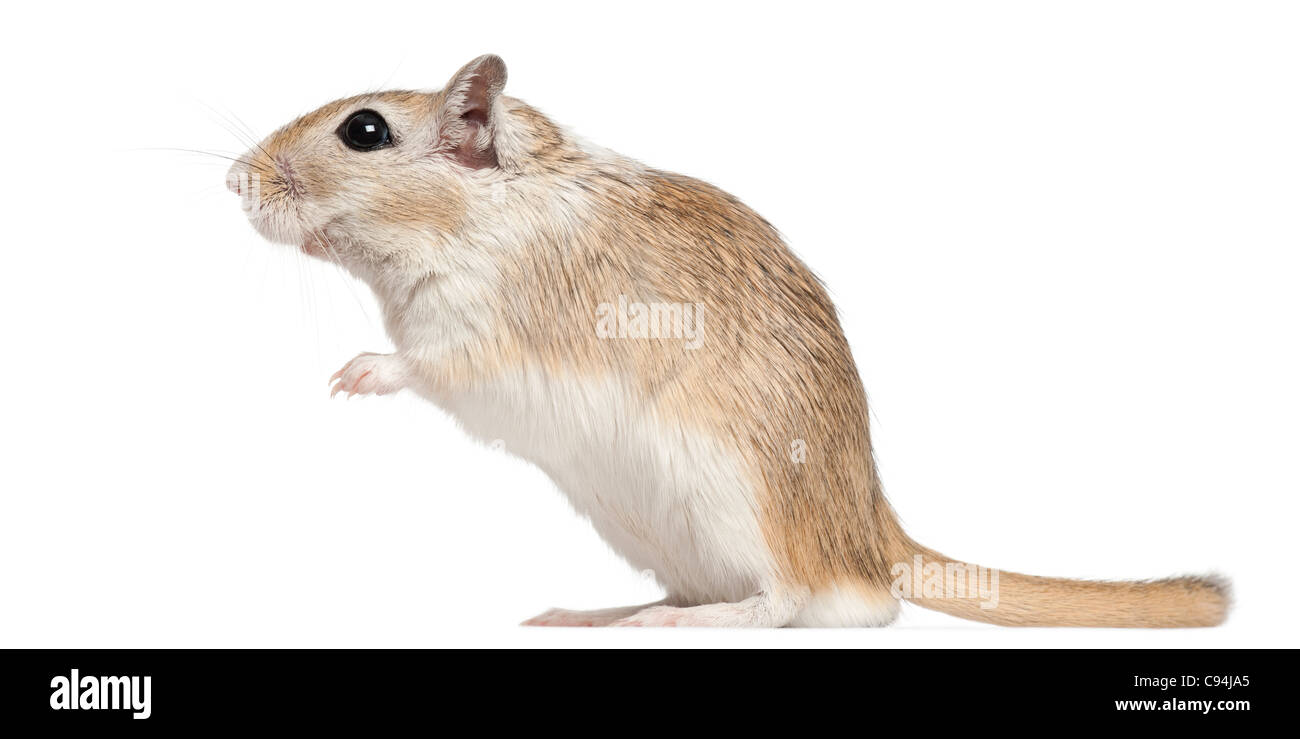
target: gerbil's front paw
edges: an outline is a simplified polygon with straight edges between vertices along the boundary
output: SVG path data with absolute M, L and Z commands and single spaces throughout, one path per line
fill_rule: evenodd
M 380 395 L 391 394 L 407 386 L 409 371 L 404 361 L 395 355 L 387 354 L 363 353 L 354 358 L 329 379 L 332 385 L 331 397 L 342 391 L 347 393 L 349 397 L 356 395 Z

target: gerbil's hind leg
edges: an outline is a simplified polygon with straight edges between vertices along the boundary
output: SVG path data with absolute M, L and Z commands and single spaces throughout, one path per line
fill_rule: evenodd
M 609 624 L 615 626 L 647 627 L 652 626 L 693 627 L 735 627 L 774 628 L 788 625 L 797 615 L 807 596 L 786 591 L 780 594 L 763 592 L 736 603 L 718 603 L 685 607 L 658 605 L 652 606 Z
M 525 621 L 520 625 L 527 626 L 574 627 L 602 627 L 647 609 L 662 605 L 665 601 L 660 601 L 650 604 L 585 611 L 578 611 L 554 608 Z

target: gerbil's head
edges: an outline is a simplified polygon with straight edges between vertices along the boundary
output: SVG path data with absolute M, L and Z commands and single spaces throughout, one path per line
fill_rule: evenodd
M 273 241 L 295 245 L 314 256 L 335 261 L 362 277 L 385 279 L 397 272 L 409 274 L 434 271 L 451 256 L 438 251 L 468 227 L 496 182 L 526 174 L 543 149 L 564 144 L 558 129 L 528 107 L 500 96 L 507 77 L 503 60 L 486 54 L 463 66 L 439 92 L 387 92 L 362 95 L 332 102 L 286 125 L 239 158 L 226 177 L 229 189 L 240 194 L 251 222 L 263 236 Z

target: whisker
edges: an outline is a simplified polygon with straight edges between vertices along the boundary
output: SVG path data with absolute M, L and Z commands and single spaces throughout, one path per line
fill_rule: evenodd
M 221 119 L 219 123 L 233 136 L 249 149 L 255 148 L 268 158 L 272 158 L 270 153 L 264 148 L 253 130 L 232 112 L 224 113 L 213 106 L 200 100 L 199 103 L 209 110 L 209 112 Z
M 338 267 L 346 273 L 347 271 L 337 253 L 336 248 L 324 233 L 318 229 L 312 229 L 313 234 L 317 237 L 321 244 L 323 250 Z M 368 321 L 373 324 L 373 320 L 369 312 L 352 285 L 351 281 L 347 280 L 345 274 L 345 284 L 349 292 Z
M 269 165 L 253 160 L 248 160 L 238 157 L 211 151 L 176 147 L 139 147 L 128 151 L 158 151 L 177 152 L 195 154 L 219 158 L 225 160 L 242 163 L 261 174 L 278 177 L 278 173 Z

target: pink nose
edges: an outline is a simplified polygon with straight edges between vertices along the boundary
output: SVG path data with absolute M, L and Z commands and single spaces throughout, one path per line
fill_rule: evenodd
M 241 184 L 242 176 L 236 174 L 232 172 L 227 175 L 226 180 L 226 187 L 232 192 L 238 195 L 242 195 L 242 191 Z

